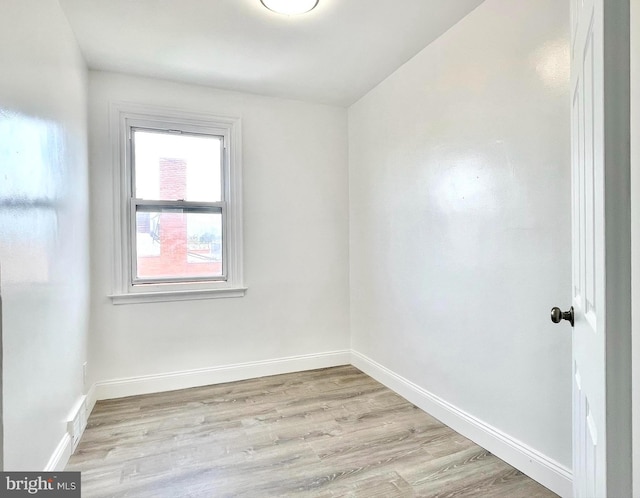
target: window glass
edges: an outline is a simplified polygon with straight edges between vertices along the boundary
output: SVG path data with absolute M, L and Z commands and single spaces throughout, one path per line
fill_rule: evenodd
M 220 208 L 192 211 L 180 209 L 153 209 L 148 207 L 138 206 L 136 217 L 136 280 L 176 279 L 185 280 L 221 277 L 223 273 L 222 230 L 222 213 Z
M 135 181 L 135 198 L 147 200 L 182 200 L 196 202 L 222 202 L 222 180 L 221 175 L 222 141 L 221 137 L 175 133 L 161 131 L 133 129 Z

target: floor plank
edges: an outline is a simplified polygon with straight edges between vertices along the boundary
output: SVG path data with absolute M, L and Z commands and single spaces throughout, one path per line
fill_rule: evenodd
M 97 402 L 82 439 L 66 470 L 82 471 L 82 497 L 96 498 L 111 497 L 172 498 L 300 496 L 309 497 L 467 497 L 472 496 L 546 498 L 556 495 L 353 367 L 345 366 L 190 389 Z

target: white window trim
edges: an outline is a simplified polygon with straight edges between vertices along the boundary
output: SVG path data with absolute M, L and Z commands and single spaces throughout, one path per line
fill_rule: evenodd
M 159 107 L 120 102 L 111 104 L 110 119 L 113 165 L 114 248 L 113 275 L 113 293 L 109 296 L 114 304 L 132 304 L 137 303 L 239 297 L 244 296 L 247 289 L 243 284 L 241 137 L 241 122 L 239 118 L 224 117 L 193 113 Z M 216 281 L 133 285 L 131 271 L 131 200 L 131 159 L 129 151 L 129 128 L 140 123 L 155 124 L 162 127 L 199 132 L 224 132 L 226 152 L 224 156 L 224 173 L 227 177 L 224 185 L 227 204 L 225 248 L 227 257 L 226 263 L 227 279 L 223 281 Z

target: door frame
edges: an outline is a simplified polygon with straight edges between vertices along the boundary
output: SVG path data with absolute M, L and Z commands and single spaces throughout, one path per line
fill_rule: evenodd
M 640 496 L 640 144 L 637 139 L 640 135 L 640 0 L 631 0 L 630 5 L 630 104 L 631 114 L 630 118 L 631 148 L 631 209 L 632 265 L 632 380 L 633 420 L 632 424 L 633 440 L 633 496 Z
M 606 405 L 607 409 L 606 436 L 607 460 L 607 495 L 612 497 L 621 496 L 632 496 L 632 351 L 631 319 L 632 313 L 631 284 L 631 143 L 630 136 L 631 124 L 630 99 L 630 0 L 604 0 L 604 149 L 605 171 L 604 184 L 605 220 L 605 300 L 606 304 L 605 325 Z
M 2 278 L 1 263 L 0 266 L 0 471 L 4 471 L 4 431 L 3 416 L 4 412 L 3 391 L 3 327 L 2 302 Z

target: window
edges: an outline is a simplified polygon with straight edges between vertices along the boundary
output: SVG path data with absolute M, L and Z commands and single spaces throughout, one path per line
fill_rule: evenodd
M 241 181 L 239 146 L 240 139 L 239 120 L 204 116 L 130 106 L 115 105 L 113 111 L 114 136 L 118 137 L 118 159 L 116 185 L 116 284 L 112 300 L 117 303 L 195 299 L 218 297 L 241 297 L 246 290 L 242 285 Z

